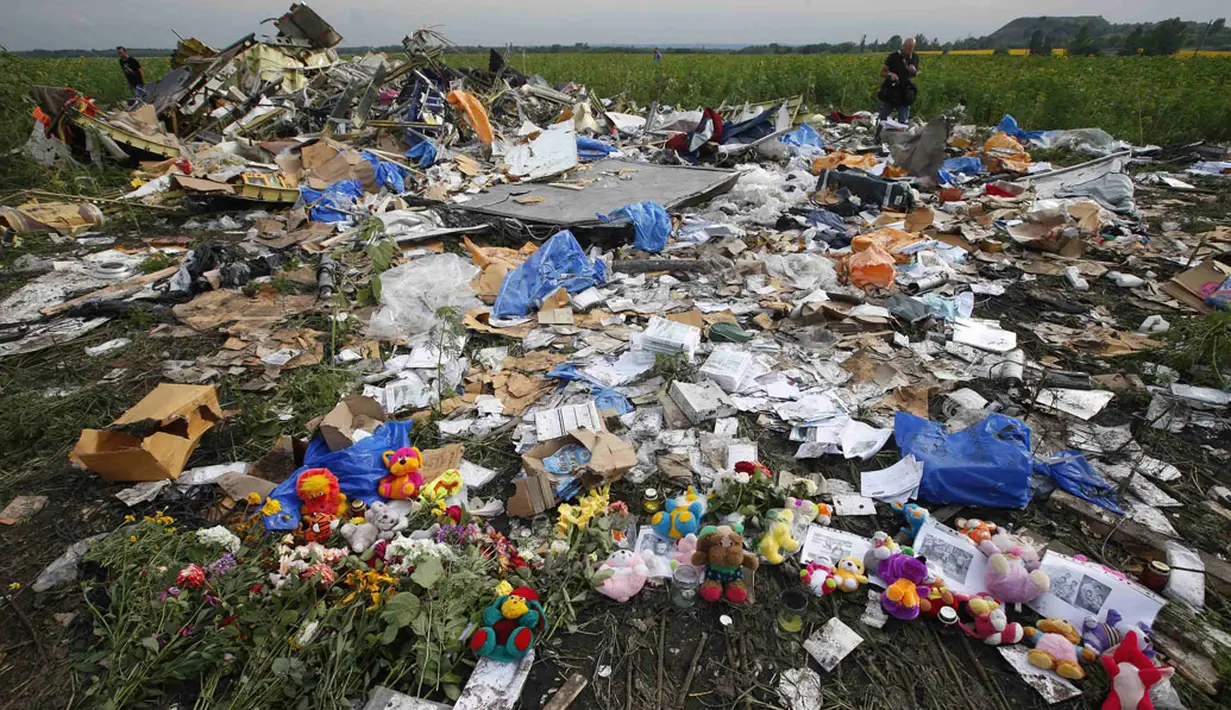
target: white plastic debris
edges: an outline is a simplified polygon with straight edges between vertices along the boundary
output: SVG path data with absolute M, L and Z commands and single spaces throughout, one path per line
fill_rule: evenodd
M 797 669 L 790 669 L 783 671 L 778 688 L 778 694 L 783 703 L 788 710 L 814 710 L 822 707 L 822 689 L 821 680 L 818 674 L 810 668 L 805 667 Z
M 804 643 L 804 648 L 826 672 L 831 672 L 846 656 L 863 642 L 863 638 L 838 618 L 833 616 L 823 627 L 812 634 Z
M 1140 277 L 1115 271 L 1111 271 L 1104 274 L 1105 278 L 1109 279 L 1118 286 L 1125 288 L 1138 288 L 1145 285 L 1146 281 Z
M 1089 283 L 1081 275 L 1079 268 L 1075 266 L 1069 266 L 1064 269 L 1064 276 L 1070 287 L 1078 291 L 1085 291 L 1089 290 Z
M 127 338 L 117 338 L 108 341 L 96 346 L 85 348 L 85 354 L 91 357 L 96 357 L 114 351 L 121 349 L 129 345 L 132 341 Z
M 1155 314 L 1147 317 L 1137 329 L 1138 334 L 1156 334 L 1168 332 L 1171 324 L 1160 315 Z
M 42 592 L 60 586 L 71 583 L 78 578 L 80 563 L 84 558 L 93 542 L 104 539 L 108 533 L 102 533 L 79 541 L 68 547 L 65 553 L 48 565 L 38 576 L 31 588 L 36 592 Z

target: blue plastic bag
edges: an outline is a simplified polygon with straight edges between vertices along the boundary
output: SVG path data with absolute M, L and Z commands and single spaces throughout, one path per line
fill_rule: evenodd
M 379 482 L 388 472 L 383 460 L 383 453 L 410 445 L 409 437 L 414 421 L 389 421 L 377 428 L 373 434 L 340 451 L 332 452 L 319 434 L 311 440 L 305 453 L 303 466 L 275 488 L 269 497 L 281 503 L 281 512 L 264 518 L 265 528 L 272 531 L 292 530 L 299 526 L 301 502 L 296 491 L 297 480 L 303 471 L 314 468 L 327 468 L 337 477 L 340 489 L 350 501 L 357 498 L 369 504 L 381 499 L 376 490 Z
M 972 156 L 964 156 L 960 157 L 947 159 L 943 162 L 943 169 L 952 173 L 959 173 L 973 175 L 982 172 L 984 167 L 982 162 L 978 157 Z
M 351 179 L 338 181 L 329 185 L 322 191 L 314 190 L 305 186 L 300 187 L 301 196 L 304 202 L 310 206 L 309 219 L 318 222 L 339 222 L 348 220 L 350 216 L 346 211 L 354 205 L 355 201 L 361 197 L 363 190 L 360 181 Z
M 1003 132 L 1019 141 L 1034 140 L 1042 137 L 1045 132 L 1040 130 L 1032 131 L 1026 131 L 1021 129 L 1014 117 L 1006 113 L 996 127 L 996 131 Z
M 622 394 L 614 389 L 595 386 L 590 389 L 595 398 L 595 406 L 599 411 L 608 410 L 614 410 L 620 415 L 631 412 L 634 408 L 630 401 Z
M 514 318 L 524 316 L 542 303 L 543 299 L 562 287 L 570 293 L 577 293 L 593 286 L 602 286 L 607 282 L 606 266 L 601 259 L 590 261 L 570 231 L 563 230 L 550 238 L 533 254 L 513 271 L 505 276 L 493 306 L 493 315 L 497 318 Z
M 405 173 L 404 169 L 394 163 L 382 160 L 373 154 L 365 151 L 360 154 L 373 167 L 376 183 L 398 195 L 406 192 L 404 179 Z
M 779 140 L 784 143 L 795 146 L 808 146 L 823 150 L 823 144 L 822 137 L 808 123 L 803 123 L 796 129 L 780 136 Z
M 949 434 L 941 424 L 900 411 L 895 416 L 894 436 L 903 456 L 913 455 L 924 464 L 924 471 L 918 494 L 920 498 L 935 504 L 959 504 L 1006 508 L 1024 508 L 1031 499 L 1030 481 L 1034 463 L 1030 448 L 1030 429 L 1021 421 L 999 414 L 992 414 L 980 422 L 960 432 Z
M 672 230 L 671 220 L 665 209 L 655 202 L 645 201 L 622 207 L 607 215 L 597 215 L 602 222 L 607 223 L 629 220 L 635 225 L 634 247 L 650 253 L 658 253 L 665 247 Z
M 405 154 L 408 159 L 417 161 L 419 166 L 425 169 L 431 167 L 435 162 L 438 152 L 436 147 L 430 140 L 422 140 L 409 149 Z
M 1081 452 L 1074 450 L 1067 450 L 1059 453 L 1049 460 L 1036 462 L 1037 470 L 1053 479 L 1059 487 L 1067 492 L 1119 515 L 1125 514 L 1116 499 L 1113 488 L 1091 465 Z
M 604 158 L 611 154 L 616 149 L 595 139 L 579 135 L 576 139 L 577 150 L 579 159 L 583 161 L 592 161 Z

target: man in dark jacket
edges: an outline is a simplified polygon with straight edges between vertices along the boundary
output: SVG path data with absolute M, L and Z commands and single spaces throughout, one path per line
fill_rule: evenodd
M 126 82 L 138 99 L 144 100 L 146 83 L 141 65 L 137 60 L 129 55 L 125 47 L 121 46 L 117 48 L 120 66 L 124 74 Z
M 880 70 L 880 75 L 883 80 L 878 96 L 880 104 L 878 121 L 883 121 L 896 111 L 898 121 L 904 124 L 909 122 L 910 108 L 917 94 L 917 88 L 913 80 L 919 73 L 919 58 L 915 50 L 915 39 L 909 36 L 903 43 L 901 50 L 894 52 L 888 56 Z

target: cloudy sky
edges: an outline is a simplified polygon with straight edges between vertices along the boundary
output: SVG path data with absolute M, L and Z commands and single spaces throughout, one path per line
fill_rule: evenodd
M 946 40 L 987 34 L 1019 15 L 1101 15 L 1113 22 L 1155 21 L 1172 15 L 1197 21 L 1228 15 L 1226 0 L 1034 0 L 1026 5 L 970 0 L 877 0 L 861 3 L 829 2 L 822 0 L 761 0 L 728 9 L 718 9 L 727 3 L 699 0 L 525 0 L 516 3 L 505 0 L 315 0 L 309 4 L 338 29 L 348 46 L 395 44 L 410 31 L 422 26 L 438 26 L 448 37 L 461 44 L 570 44 L 574 42 L 634 44 L 734 44 L 834 42 L 920 33 Z M 221 46 L 250 32 L 270 32 L 258 22 L 286 10 L 290 0 L 0 0 L 0 44 L 13 51 L 40 48 L 104 48 L 122 44 L 140 47 L 173 47 L 173 31 Z

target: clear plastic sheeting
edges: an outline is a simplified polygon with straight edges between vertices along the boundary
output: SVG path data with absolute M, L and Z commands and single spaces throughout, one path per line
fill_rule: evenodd
M 804 253 L 795 254 L 762 254 L 757 257 L 764 263 L 769 273 L 785 280 L 797 290 L 811 291 L 817 289 L 835 289 L 838 284 L 837 274 L 830 259 L 816 254 Z
M 808 200 L 808 191 L 812 189 L 816 177 L 803 170 L 777 171 L 761 167 L 746 166 L 740 166 L 741 175 L 735 185 L 724 198 L 715 202 L 713 207 L 729 213 L 741 224 L 774 225 L 783 212 Z
M 470 284 L 471 280 L 480 273 L 480 269 L 456 254 L 445 253 L 430 255 L 386 271 L 380 275 L 382 309 L 371 318 L 368 330 L 369 337 L 385 340 L 392 340 L 428 332 L 439 321 L 438 310 L 447 307 L 456 309 L 460 314 L 482 306 Z

